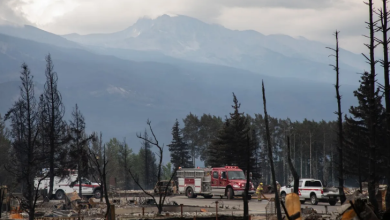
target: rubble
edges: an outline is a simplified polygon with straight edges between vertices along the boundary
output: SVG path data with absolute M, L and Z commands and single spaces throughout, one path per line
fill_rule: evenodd
M 180 211 L 180 206 L 174 201 L 172 197 L 165 200 L 164 210 L 159 216 L 153 200 L 149 197 L 143 196 L 137 197 L 135 196 L 131 198 L 117 197 L 111 197 L 110 200 L 114 206 L 117 219 L 163 218 L 167 219 L 172 218 L 176 218 L 211 217 L 215 218 L 215 210 L 217 204 L 218 208 L 218 216 L 242 217 L 243 212 L 239 205 L 235 206 L 221 200 L 217 200 L 218 204 L 216 202 L 205 204 L 201 206 L 184 206 L 183 212 Z M 105 203 L 93 198 L 82 200 L 77 193 L 72 193 L 67 196 L 65 201 L 52 200 L 48 202 L 43 201 L 39 201 L 35 214 L 37 218 L 75 218 L 79 217 L 90 220 L 94 219 L 99 220 L 103 220 L 106 213 L 106 205 Z M 302 205 L 301 212 L 301 220 L 308 220 L 313 219 L 320 220 L 324 219 L 329 220 L 360 220 L 357 215 L 361 216 L 361 220 L 378 220 L 370 207 L 367 194 L 361 193 L 357 188 L 344 188 L 347 195 L 347 202 L 343 205 L 338 207 L 336 212 L 317 213 L 314 208 Z M 29 216 L 24 212 L 13 213 L 12 219 L 21 219 Z M 385 185 L 379 185 L 377 194 L 383 196 Z M 348 202 L 353 201 L 354 207 Z M 273 219 L 271 215 L 266 219 Z M 276 208 L 272 206 L 270 210 Z M 8 214 L 4 216 L 12 217 Z M 358 213 L 355 212 L 354 206 Z M 266 217 L 263 213 L 264 219 Z
M 301 208 L 301 213 L 306 215 L 315 214 L 317 213 L 317 211 L 310 207 L 311 208 L 306 207 L 302 209 Z

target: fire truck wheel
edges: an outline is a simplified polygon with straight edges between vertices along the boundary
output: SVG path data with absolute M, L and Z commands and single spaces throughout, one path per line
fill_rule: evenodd
M 233 189 L 232 188 L 228 188 L 227 191 L 227 199 L 231 200 L 232 198 L 233 200 L 234 194 Z
M 186 194 L 188 198 L 195 198 L 197 197 L 194 197 L 194 193 L 192 188 L 190 187 L 188 187 L 186 191 Z
M 55 194 L 57 200 L 61 200 L 64 199 L 65 195 L 63 191 L 62 190 L 58 190 Z

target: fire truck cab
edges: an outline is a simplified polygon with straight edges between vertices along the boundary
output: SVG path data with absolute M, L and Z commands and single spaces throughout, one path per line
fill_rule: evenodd
M 236 166 L 224 166 L 226 167 L 206 168 L 183 168 L 178 170 L 177 173 L 179 185 L 179 192 L 184 193 L 187 197 L 192 198 L 196 198 L 198 194 L 206 198 L 211 198 L 214 196 L 218 196 L 222 197 L 225 196 L 229 199 L 233 199 L 234 196 L 243 196 L 245 188 L 246 181 L 246 177 L 243 171 Z M 252 183 L 250 182 L 248 194 L 249 194 L 248 199 L 251 199 L 251 195 L 255 194 L 255 190 Z

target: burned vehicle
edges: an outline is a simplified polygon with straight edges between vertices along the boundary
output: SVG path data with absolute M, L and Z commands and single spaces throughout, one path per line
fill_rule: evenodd
M 162 180 L 158 182 L 157 182 L 154 188 L 154 194 L 165 194 L 165 190 L 167 190 L 166 195 L 172 195 L 173 193 L 173 187 L 169 180 Z

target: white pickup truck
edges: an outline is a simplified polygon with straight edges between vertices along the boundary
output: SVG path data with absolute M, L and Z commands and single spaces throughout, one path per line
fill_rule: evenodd
M 312 205 L 317 205 L 319 201 L 324 202 L 329 202 L 330 205 L 335 205 L 339 199 L 340 196 L 338 188 L 324 188 L 320 180 L 314 179 L 300 179 L 299 182 L 298 192 L 301 204 L 304 204 L 306 200 L 310 200 Z M 292 193 L 294 188 L 293 183 L 295 182 L 291 182 L 290 185 L 285 186 L 281 187 L 280 192 L 283 201 L 287 194 Z
M 53 194 L 56 198 L 60 200 L 65 198 L 65 194 L 75 192 L 79 193 L 79 185 L 77 177 L 78 176 L 76 171 L 72 170 L 67 177 L 63 178 L 55 176 L 53 186 Z M 102 195 L 102 191 L 100 186 L 98 183 L 92 182 L 85 178 L 82 178 L 81 181 L 82 185 L 82 189 L 83 195 L 88 196 L 93 196 L 96 198 L 100 198 Z M 34 179 L 34 186 L 37 187 L 39 182 L 39 189 L 49 189 L 49 184 L 50 182 L 49 177 L 42 179 L 48 171 L 48 169 L 43 169 L 42 173 Z

